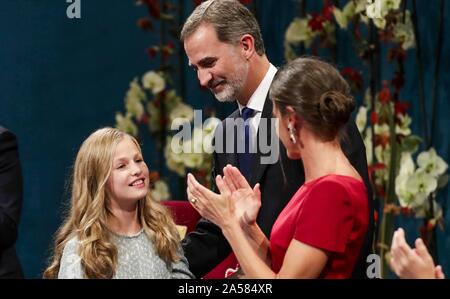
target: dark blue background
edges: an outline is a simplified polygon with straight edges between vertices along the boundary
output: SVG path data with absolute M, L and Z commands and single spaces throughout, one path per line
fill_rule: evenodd
M 145 9 L 134 5 L 134 1 L 114 0 L 92 1 L 82 0 L 82 20 L 71 20 L 66 17 L 67 2 L 60 0 L 3 0 L 0 9 L 0 123 L 14 131 L 19 138 L 25 183 L 24 204 L 17 247 L 27 278 L 39 278 L 46 265 L 53 235 L 60 223 L 63 209 L 62 203 L 66 200 L 65 185 L 76 153 L 81 143 L 91 132 L 100 127 L 114 125 L 115 112 L 123 110 L 123 100 L 130 81 L 134 78 L 157 66 L 157 61 L 150 61 L 144 49 L 156 41 L 153 37 L 136 27 L 137 18 L 147 15 Z M 269 57 L 277 67 L 284 62 L 283 38 L 286 28 L 298 11 L 297 1 L 276 1 L 266 0 L 257 2 L 257 16 L 260 21 Z M 436 149 L 441 156 L 450 162 L 450 140 L 448 132 L 449 93 L 450 77 L 449 53 L 450 5 L 446 4 L 445 14 L 445 30 L 438 102 L 437 126 L 434 132 Z M 437 35 L 437 1 L 418 1 L 420 30 L 422 38 L 427 108 L 430 114 L 431 100 L 431 87 L 434 70 L 434 54 Z M 177 86 L 183 86 L 183 98 L 196 108 L 213 107 L 221 118 L 234 109 L 233 105 L 218 104 L 209 93 L 199 89 L 195 73 L 188 69 L 183 58 L 184 84 L 176 77 Z M 415 58 L 415 51 L 411 51 L 406 65 L 407 79 L 401 98 L 412 103 L 413 132 L 423 135 L 420 124 L 421 114 L 418 103 L 417 65 Z M 180 198 L 184 196 L 179 190 L 179 180 L 165 169 L 158 169 L 163 165 L 151 139 L 146 137 L 144 141 L 145 157 L 149 164 L 161 171 L 171 182 L 175 197 Z M 338 66 L 361 66 L 346 35 L 340 34 Z M 439 258 L 450 276 L 450 233 L 439 232 Z M 419 223 L 410 219 L 402 219 L 402 225 L 406 225 L 409 239 L 413 240 L 417 236 Z M 448 208 L 449 194 L 448 188 L 442 192 L 440 197 L 445 209 L 446 225 L 450 225 Z M 382 64 L 383 78 L 391 78 L 392 67 L 386 64 Z M 320 1 L 309 1 L 308 11 L 313 11 L 320 5 Z M 192 8 L 191 1 L 185 1 L 185 16 L 189 14 Z

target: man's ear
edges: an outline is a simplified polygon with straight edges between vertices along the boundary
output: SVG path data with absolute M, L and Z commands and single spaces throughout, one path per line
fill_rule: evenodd
M 253 37 L 249 34 L 246 34 L 242 36 L 241 39 L 240 44 L 241 42 L 242 50 L 244 55 L 247 60 L 251 58 L 255 53 L 255 41 Z

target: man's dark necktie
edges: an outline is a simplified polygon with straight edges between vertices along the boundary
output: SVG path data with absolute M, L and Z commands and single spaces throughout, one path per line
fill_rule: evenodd
M 240 171 L 249 182 L 251 178 L 251 171 L 252 155 L 250 151 L 251 136 L 250 135 L 250 118 L 254 115 L 254 110 L 246 107 L 243 108 L 241 116 L 244 121 L 244 131 L 245 153 L 238 153 L 239 167 Z

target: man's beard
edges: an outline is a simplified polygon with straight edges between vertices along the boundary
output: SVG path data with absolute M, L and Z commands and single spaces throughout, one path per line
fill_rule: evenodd
M 224 103 L 231 102 L 235 102 L 238 98 L 241 93 L 248 75 L 249 68 L 247 63 L 245 62 L 243 63 L 236 63 L 237 67 L 236 71 L 233 76 L 223 82 L 223 89 L 220 93 L 215 93 L 212 91 L 218 101 Z M 217 80 L 212 83 L 212 87 L 221 81 Z

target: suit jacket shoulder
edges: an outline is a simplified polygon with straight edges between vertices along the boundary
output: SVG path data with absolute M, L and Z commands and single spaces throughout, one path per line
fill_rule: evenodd
M 22 277 L 22 272 L 15 250 L 15 244 L 17 237 L 23 192 L 21 167 L 19 159 L 18 148 L 16 138 L 14 134 L 8 130 L 0 126 L 0 278 L 18 278 Z

